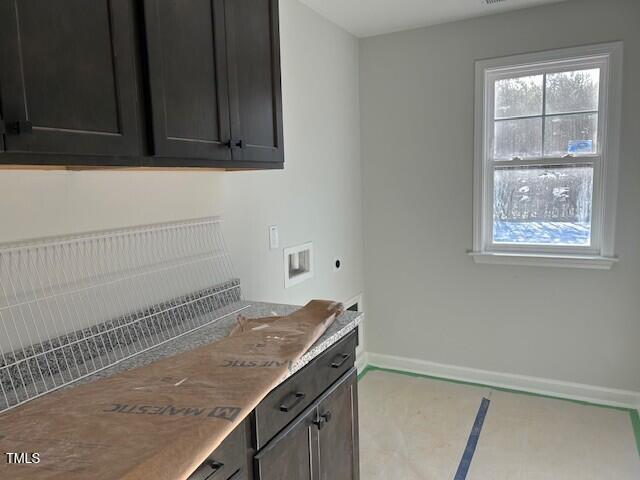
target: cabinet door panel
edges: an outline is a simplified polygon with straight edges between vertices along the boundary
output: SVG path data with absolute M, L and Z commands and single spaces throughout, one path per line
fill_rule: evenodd
M 5 151 L 4 136 L 4 122 L 1 110 L 0 112 L 0 153 L 2 153 Z
M 317 429 L 313 422 L 317 414 L 316 409 L 311 409 L 301 416 L 277 436 L 263 449 L 256 455 L 254 471 L 258 480 L 281 480 L 285 479 L 308 480 L 317 480 L 318 476 L 317 446 Z
M 89 9 L 85 0 L 61 0 L 44 2 L 39 0 L 0 0 L 0 58 L 2 66 L 0 78 L 3 114 L 6 122 L 26 121 L 32 123 L 32 131 L 5 135 L 6 151 L 13 152 L 101 155 L 137 155 L 141 150 L 134 28 L 134 12 L 131 0 L 93 1 Z
M 357 480 L 359 476 L 357 398 L 357 375 L 354 369 L 349 376 L 341 381 L 339 385 L 321 401 L 318 407 L 319 419 L 323 422 L 319 434 L 320 480 Z
M 224 26 L 223 0 L 145 0 L 145 18 L 147 34 L 155 156 L 202 158 L 217 160 L 231 160 L 231 149 L 225 144 L 230 138 Z
M 240 147 L 233 150 L 234 160 L 266 162 L 283 162 L 282 113 L 280 74 L 280 61 L 278 4 L 277 0 L 225 0 L 229 61 L 229 75 L 231 122 L 231 132 L 235 143 L 242 141 Z

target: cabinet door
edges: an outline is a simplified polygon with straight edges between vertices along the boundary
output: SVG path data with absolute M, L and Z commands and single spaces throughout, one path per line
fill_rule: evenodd
M 136 50 L 133 0 L 94 0 L 89 7 L 86 0 L 0 0 L 0 95 L 3 115 L 8 131 L 5 137 L 5 149 L 9 152 L 99 155 L 139 155 L 141 147 L 139 118 L 139 94 L 136 67 Z
M 314 423 L 317 416 L 317 410 L 313 408 L 302 414 L 262 449 L 256 456 L 254 462 L 254 472 L 256 480 L 282 480 L 286 479 L 305 480 L 318 480 L 318 463 L 317 452 L 318 431 Z
M 218 160 L 231 160 L 231 151 L 227 143 L 230 138 L 223 0 L 145 0 L 145 13 L 152 114 L 154 152 L 156 156 Z M 192 161 L 185 164 L 198 164 Z
M 1 112 L 0 113 L 0 153 L 4 152 L 5 151 L 4 144 L 4 140 L 5 126 Z
M 355 369 L 329 392 L 321 401 L 318 407 L 320 425 L 319 438 L 320 480 L 359 480 L 359 462 L 357 400 L 357 374 Z
M 282 107 L 280 73 L 280 62 L 278 0 L 225 0 L 227 32 L 230 98 L 231 130 L 233 141 L 233 158 L 238 161 L 283 163 Z

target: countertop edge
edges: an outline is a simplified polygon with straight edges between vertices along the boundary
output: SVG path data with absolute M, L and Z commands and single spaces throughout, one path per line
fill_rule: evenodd
M 303 368 L 318 356 L 335 344 L 354 330 L 359 326 L 364 316 L 361 314 L 337 332 L 333 333 L 327 338 L 322 341 L 322 335 L 319 340 L 321 343 L 316 342 L 292 367 L 287 377 L 286 377 L 281 381 L 284 381 L 291 376 Z

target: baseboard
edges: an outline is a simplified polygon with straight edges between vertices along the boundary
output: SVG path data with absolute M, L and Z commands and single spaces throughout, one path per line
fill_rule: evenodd
M 355 367 L 357 368 L 357 372 L 359 376 L 360 375 L 368 365 L 368 353 L 366 352 L 362 352 L 362 354 L 356 356 Z
M 627 409 L 640 409 L 640 392 L 621 390 L 521 375 L 510 374 L 437 363 L 416 359 L 393 356 L 370 352 L 366 352 L 366 357 L 368 366 L 389 369 L 450 380 L 482 385 L 571 400 Z

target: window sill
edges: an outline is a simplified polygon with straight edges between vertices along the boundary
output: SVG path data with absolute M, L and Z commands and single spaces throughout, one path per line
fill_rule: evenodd
M 473 257 L 475 263 L 482 264 L 516 265 L 527 266 L 552 267 L 577 268 L 587 269 L 610 270 L 613 265 L 619 260 L 613 257 L 566 255 L 534 254 L 510 253 L 474 252 L 469 252 L 469 255 Z

